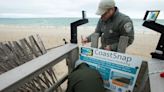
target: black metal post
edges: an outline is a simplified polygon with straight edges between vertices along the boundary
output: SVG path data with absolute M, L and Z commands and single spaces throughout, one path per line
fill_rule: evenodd
M 82 19 L 76 21 L 72 23 L 71 24 L 71 41 L 69 42 L 73 43 L 77 43 L 75 44 L 79 43 L 77 41 L 77 27 L 84 24 L 88 23 L 88 19 L 85 18 L 85 11 L 82 11 Z

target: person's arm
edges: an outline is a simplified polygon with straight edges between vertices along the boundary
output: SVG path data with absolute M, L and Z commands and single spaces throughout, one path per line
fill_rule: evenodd
M 67 87 L 66 92 L 74 92 L 73 89 L 75 82 L 76 82 L 74 78 L 74 73 L 72 71 L 72 73 L 68 75 L 68 80 L 67 85 L 68 83 Z
M 129 37 L 128 46 L 132 44 L 134 40 L 134 30 L 133 23 L 129 17 L 128 17 L 124 19 L 121 23 L 119 27 L 120 36 L 128 36 Z M 118 42 L 116 43 L 115 43 L 111 45 L 107 46 L 109 45 L 106 46 L 110 48 L 107 48 L 108 51 L 108 49 L 113 51 L 117 51 L 118 45 L 119 42 Z
M 75 69 L 77 68 L 75 68 L 72 73 L 68 75 L 68 83 L 66 92 L 75 92 L 76 88 L 75 88 L 78 84 L 79 82 L 80 84 L 80 78 L 78 77 L 79 75 L 78 71 Z
M 100 18 L 98 22 L 94 33 L 98 33 L 99 34 L 99 38 L 100 37 L 102 33 L 101 30 L 101 22 L 102 22 Z M 87 37 L 88 42 L 91 42 L 91 38 L 92 34 Z
M 129 37 L 128 46 L 132 44 L 134 40 L 134 29 L 132 20 L 128 17 L 125 19 L 124 20 L 120 27 L 120 36 L 128 36 Z

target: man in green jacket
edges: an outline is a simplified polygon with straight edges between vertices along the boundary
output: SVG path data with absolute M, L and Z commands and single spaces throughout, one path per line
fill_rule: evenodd
M 97 10 L 96 14 L 101 16 L 101 17 L 98 22 L 96 29 L 94 33 L 98 33 L 101 38 L 101 49 L 109 50 L 113 51 L 117 51 L 118 44 L 119 42 L 120 36 L 125 36 L 129 37 L 128 46 L 133 43 L 134 37 L 134 30 L 132 20 L 126 15 L 118 11 L 120 10 L 115 6 L 115 4 L 114 0 L 101 0 L 99 4 L 98 10 Z M 82 39 L 82 43 L 84 44 L 90 42 L 91 40 L 91 35 L 87 37 Z
M 92 69 L 87 65 L 89 64 L 83 63 L 82 63 L 78 65 L 68 77 L 68 86 L 66 92 L 105 92 L 105 88 L 103 86 L 103 82 L 100 75 L 97 70 Z

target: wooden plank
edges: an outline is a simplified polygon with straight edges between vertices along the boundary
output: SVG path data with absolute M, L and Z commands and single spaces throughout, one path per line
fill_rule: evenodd
M 1 70 L 1 73 L 3 73 L 14 68 L 19 65 L 19 62 L 16 56 L 15 57 L 15 52 L 14 54 L 10 41 L 9 44 L 3 44 L 1 43 L 0 49 L 1 47 L 1 51 L 3 54 L 3 60 L 0 64 L 1 68 L 0 66 Z
M 76 49 L 72 51 L 69 53 L 67 59 L 66 57 L 66 62 L 68 67 L 68 71 L 70 74 L 75 67 L 75 63 L 79 58 L 79 48 L 76 48 Z
M 41 48 L 42 54 L 48 53 L 47 52 L 47 51 L 39 35 L 37 34 L 36 36 L 39 44 L 40 50 Z
M 15 53 L 17 52 L 13 50 L 15 49 L 12 47 L 9 46 L 11 45 L 6 44 L 2 47 L 4 48 L 4 52 L 5 52 L 8 58 L 9 62 L 13 64 L 14 62 L 15 67 L 20 65 L 21 63 L 19 59 L 19 55 Z
M 73 44 L 69 44 L 62 46 L 55 49 L 50 50 L 50 51 L 43 55 L 26 63 L 11 70 L 7 72 L 0 75 L 0 81 L 1 81 L 0 83 L 1 87 L 0 85 L 0 90 L 1 92 L 8 91 L 12 91 L 17 88 L 21 85 L 32 79 L 34 77 L 40 74 L 41 73 L 54 65 L 68 56 L 68 55 L 72 50 L 77 49 L 77 45 Z M 72 63 L 71 60 L 70 62 Z M 13 75 L 15 76 L 10 76 Z
M 42 84 L 38 77 L 34 78 L 34 79 L 38 85 L 41 91 L 44 91 L 45 88 Z
M 52 85 L 59 82 L 59 79 L 58 81 L 57 77 L 54 72 L 53 68 L 52 67 L 46 71 L 48 73 L 49 77 L 49 79 L 50 77 L 52 81 Z M 62 87 L 61 89 L 60 85 L 56 91 L 59 92 L 57 91 L 62 92 Z
M 26 39 L 22 39 L 21 41 L 30 49 L 28 50 L 32 50 L 30 51 L 35 55 L 33 56 L 38 57 L 39 56 L 36 50 L 32 48 L 30 44 L 28 43 Z
M 3 53 L 5 53 L 3 49 L 3 45 L 4 44 L 0 43 L 0 61 L 4 61 L 8 60 L 8 57 Z
M 8 60 L 7 60 L 3 62 L 5 67 L 9 68 L 7 69 L 9 70 L 17 66 L 17 65 L 14 64 L 16 63 L 11 62 L 14 57 L 14 55 L 11 50 L 7 44 L 3 44 L 2 46 L 4 54 L 8 57 Z
M 46 71 L 49 75 L 53 83 L 55 83 L 56 80 L 57 82 L 57 78 L 52 68 L 51 68 Z
M 24 63 L 29 61 L 33 59 L 32 55 L 29 55 L 33 53 L 28 53 L 27 49 L 23 43 L 20 45 L 18 42 L 15 42 L 15 45 L 14 45 L 16 49 L 16 50 L 20 52 L 19 54 L 22 54 L 18 56 L 22 56 L 20 58 L 23 63 L 24 61 Z M 22 45 L 23 44 L 23 47 Z
M 26 59 L 22 49 L 20 45 L 19 46 L 18 42 L 14 41 L 12 42 L 13 44 L 13 48 L 12 46 L 13 52 L 17 55 L 18 59 L 19 57 L 20 65 L 26 62 L 28 60 L 24 60 Z
M 47 52 L 43 44 L 43 43 L 40 38 L 38 34 L 37 36 L 37 40 L 33 37 L 35 36 L 30 36 L 29 39 L 31 43 L 34 48 L 35 49 L 41 53 L 41 54 L 45 54 Z
M 25 87 L 30 86 L 28 87 L 34 91 L 32 92 L 36 92 L 40 90 L 39 86 L 38 88 L 38 83 L 35 83 L 37 82 L 33 79 L 29 82 L 24 84 L 26 85 L 23 87 L 27 88 Z
M 147 61 L 143 61 L 141 65 L 141 67 L 137 78 L 135 86 L 133 92 L 150 92 L 150 86 L 149 88 L 150 85 L 148 79 L 148 65 Z
M 5 67 L 3 63 L 1 63 L 0 66 L 1 70 L 1 74 L 9 70 L 8 69 L 8 68 Z
M 24 57 L 24 54 L 23 49 L 18 42 L 14 41 L 13 42 L 14 47 L 12 48 L 16 48 L 15 49 L 18 53 L 18 55 L 21 55 L 19 56 Z
M 29 50 L 25 43 L 23 39 L 18 41 L 20 42 L 22 48 L 24 49 L 22 50 L 27 58 L 28 60 L 28 61 L 33 59 L 33 55 L 31 51 L 30 52 L 30 48 Z
M 44 71 L 42 74 L 40 74 L 38 78 L 41 80 L 42 84 L 44 84 L 44 88 L 45 86 L 46 88 L 50 87 L 51 84 L 48 78 L 48 76 L 44 75 Z
M 29 37 L 29 38 L 33 51 L 35 51 L 39 57 L 41 54 L 42 56 L 42 52 L 39 47 L 34 37 L 32 36 Z
M 39 89 L 35 82 L 32 80 L 31 83 L 34 89 L 34 92 L 37 92 Z

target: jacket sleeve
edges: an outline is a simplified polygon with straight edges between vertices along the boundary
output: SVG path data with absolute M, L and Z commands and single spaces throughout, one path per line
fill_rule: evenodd
M 100 37 L 102 33 L 101 30 L 101 20 L 100 18 L 98 22 L 94 33 L 98 33 L 99 34 L 99 38 Z M 91 37 L 93 34 L 93 33 L 87 37 L 88 41 L 91 42 Z
M 66 92 L 75 92 L 74 89 L 75 91 L 75 86 L 77 86 L 80 81 L 79 77 L 78 79 L 79 73 L 75 71 L 73 72 L 72 73 L 68 75 L 68 83 L 67 87 Z
M 68 77 L 68 85 L 66 91 L 67 92 L 73 92 L 73 87 L 70 80 L 70 77 Z
M 128 46 L 132 44 L 134 40 L 134 29 L 132 20 L 128 17 L 126 18 L 125 18 L 120 26 L 120 36 L 128 36 L 129 37 Z
M 112 52 L 113 51 L 117 51 L 118 43 L 113 43 L 115 44 L 110 45 L 111 47 Z

